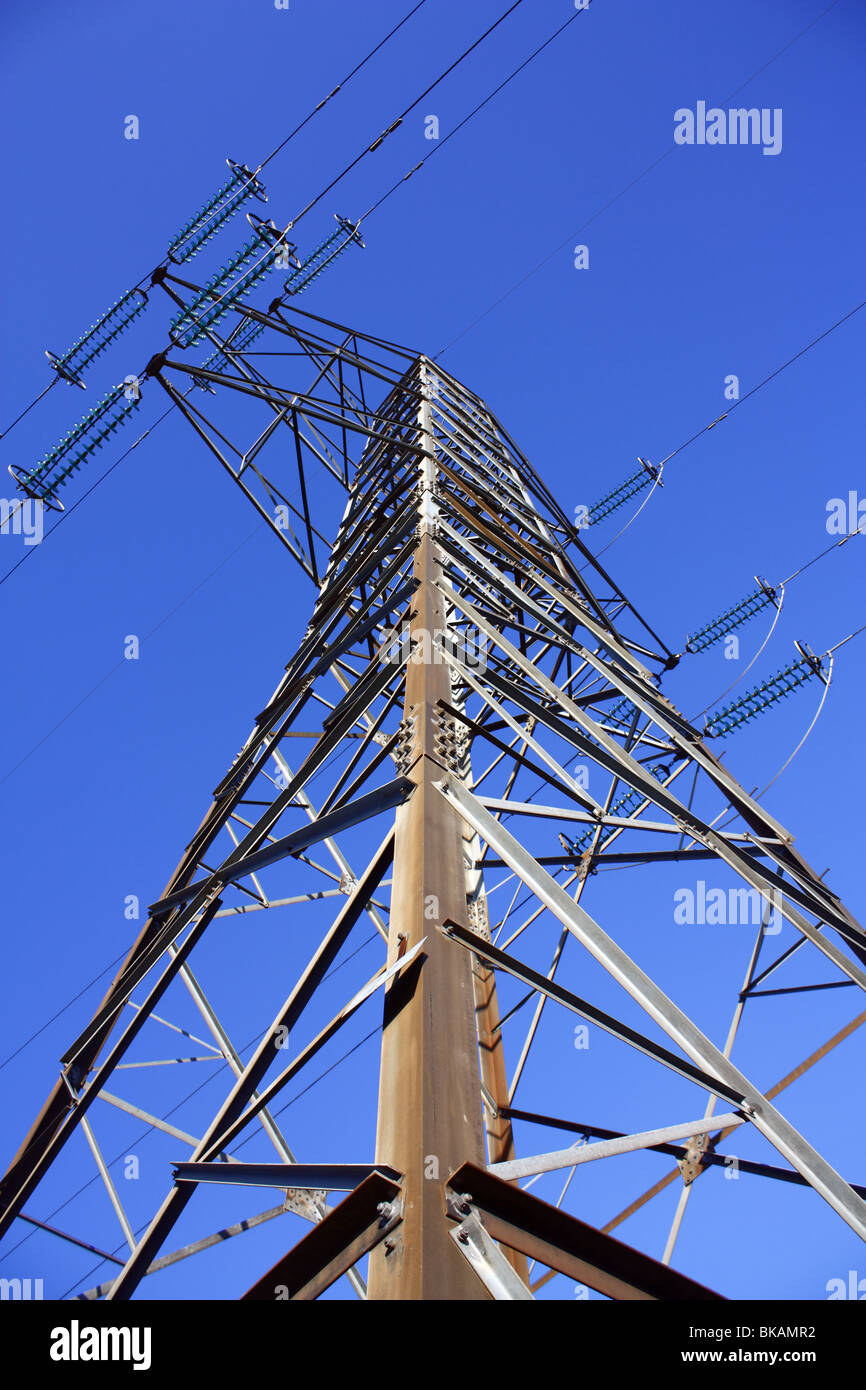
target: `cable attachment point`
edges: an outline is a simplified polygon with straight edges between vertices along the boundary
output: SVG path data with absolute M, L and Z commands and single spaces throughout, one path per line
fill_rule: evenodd
M 225 161 L 229 167 L 230 175 L 227 181 L 169 243 L 168 257 L 175 263 L 179 264 L 191 259 L 220 231 L 249 198 L 254 197 L 266 203 L 267 197 L 264 186 L 247 166 L 238 163 L 229 158 Z

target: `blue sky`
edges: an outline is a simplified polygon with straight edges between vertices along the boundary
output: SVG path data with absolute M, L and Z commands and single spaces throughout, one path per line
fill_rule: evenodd
M 862 299 L 864 13 L 854 0 L 840 0 L 798 39 L 825 7 L 804 2 L 650 7 L 628 0 L 596 0 L 578 20 L 365 225 L 366 251 L 350 249 L 301 306 L 428 353 L 487 400 L 567 509 L 591 503 L 635 470 L 638 455 L 657 461 L 726 409 L 724 379 L 735 373 L 743 395 Z M 56 1060 L 98 999 L 94 990 L 50 1028 L 41 1026 L 128 943 L 123 898 L 154 899 L 304 628 L 312 595 L 184 424 L 169 419 L 40 547 L 0 534 L 0 577 L 26 553 L 28 559 L 0 589 L 5 641 L 2 766 L 5 952 L 0 1061 L 38 1029 L 37 1039 L 1 1071 L 4 1159 L 13 1153 L 56 1073 Z M 287 12 L 264 0 L 122 6 L 103 0 L 5 0 L 0 108 L 7 149 L 1 428 L 49 382 L 43 349 L 62 350 L 163 256 L 168 239 L 223 182 L 226 155 L 255 166 L 407 10 L 407 0 L 358 7 L 343 0 L 292 0 Z M 864 310 L 671 462 L 660 490 L 604 562 L 675 651 L 689 631 L 749 592 L 755 572 L 774 582 L 827 546 L 827 502 L 866 488 L 861 459 Z M 813 1195 L 776 1183 L 771 1211 L 762 1180 L 709 1175 L 691 1204 L 677 1252 L 678 1267 L 731 1295 L 823 1298 L 826 1281 L 864 1262 L 858 1241 Z M 264 172 L 271 216 L 283 226 L 504 8 L 500 0 L 433 0 Z M 859 735 L 866 636 L 840 650 L 827 707 L 807 745 L 766 799 L 805 856 L 861 918 L 863 738 Z M 443 135 L 572 11 L 570 0 L 530 0 L 298 226 L 305 251 L 331 231 L 334 211 L 355 218 L 430 149 L 423 118 L 436 114 Z M 746 682 L 789 663 L 796 638 L 822 653 L 862 622 L 864 541 L 857 537 L 792 584 L 775 636 Z M 106 389 L 164 345 L 168 311 L 155 294 L 152 309 L 91 372 L 87 396 L 60 383 L 0 445 L 6 464 L 31 467 Z M 850 1104 L 865 1041 L 859 1033 L 788 1093 L 790 1115 L 852 1180 L 866 1181 L 858 1162 L 864 1126 Z M 643 964 L 693 989 L 703 1026 L 723 1036 L 749 948 L 745 939 L 691 940 L 687 953 L 667 922 L 633 942 Z M 756 1079 L 771 1084 L 857 1012 L 844 989 L 795 1005 L 773 1000 L 750 1040 Z M 769 157 L 757 146 L 673 146 L 674 112 L 701 102 L 782 110 L 782 151 Z M 730 742 L 725 762 L 749 790 L 769 782 L 803 734 L 818 700 L 814 684 Z M 681 663 L 665 690 L 689 714 L 712 702 L 738 673 L 718 649 Z M 39 1269 L 1 1261 L 2 1273 L 43 1273 L 55 1297 L 84 1272 L 78 1257 L 39 1235 L 26 1247 Z M 734 1185 L 738 1219 L 757 1233 L 764 1255 L 746 1268 L 710 1234 Z M 581 1118 L 614 1128 L 635 1116 L 635 1098 L 610 1094 L 599 1054 Z M 556 1113 L 570 1110 L 575 1062 L 569 1017 L 552 1027 L 545 1060 L 560 1078 Z M 618 1232 L 659 1256 L 673 1206 L 667 1197 Z M 591 1174 L 576 1211 L 599 1224 L 618 1209 L 603 1174 Z M 74 502 L 133 438 L 131 424 L 66 489 Z M 627 917 L 638 892 L 622 873 L 600 902 Z M 215 269 L 241 239 L 237 222 L 189 272 Z M 232 1297 L 241 1278 L 223 1250 L 213 1257 L 213 1288 Z M 310 1098 L 298 1111 L 328 1145 L 338 1139 Z M 636 1155 L 635 1194 L 663 1171 L 654 1155 Z M 767 629 L 762 617 L 743 631 L 741 665 L 751 659 Z M 47 1184 L 30 1205 L 44 1217 L 66 1192 Z M 165 408 L 155 387 L 145 392 L 138 430 Z M 184 1297 L 182 1276 L 167 1274 L 152 1296 Z M 242 1272 L 255 1277 L 265 1247 L 252 1236 Z M 604 545 L 636 509 L 629 505 L 597 531 Z M 123 639 L 142 636 L 141 661 L 123 661 Z M 348 1062 L 343 1084 L 364 1087 L 360 1063 Z M 574 268 L 575 246 L 588 246 L 589 269 Z M 139 139 L 123 138 L 128 115 L 139 117 Z M 74 1170 L 90 1176 L 82 1144 Z

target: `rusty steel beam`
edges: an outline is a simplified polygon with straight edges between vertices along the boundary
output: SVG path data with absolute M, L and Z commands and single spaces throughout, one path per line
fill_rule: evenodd
M 481 1216 L 486 1231 L 492 1238 L 616 1300 L 723 1301 L 722 1296 L 555 1207 L 472 1164 L 465 1164 L 451 1176 L 448 1183 L 453 1220 L 474 1210 Z
M 497 992 L 494 972 L 487 962 L 473 954 L 473 977 L 475 991 L 480 1071 L 482 1082 L 494 1107 L 493 1111 L 484 1113 L 489 1163 L 509 1161 L 515 1157 L 513 1127 L 507 1113 L 509 1094 Z M 529 1282 L 528 1263 L 523 1253 L 505 1249 L 503 1255 L 525 1284 Z
M 401 1220 L 401 1186 L 383 1173 L 373 1172 L 319 1223 L 311 1230 L 242 1296 L 241 1301 L 312 1301 L 350 1269 L 372 1248 L 389 1237 L 389 1233 L 398 1228 Z
M 449 752 L 452 723 L 438 706 L 452 695 L 448 665 L 421 659 L 407 666 L 404 717 L 411 729 L 407 773 L 415 788 L 396 814 L 389 963 L 426 935 L 426 945 L 418 962 L 395 979 L 385 998 L 376 1158 L 403 1172 L 404 1219 L 391 1251 L 376 1250 L 370 1257 L 369 1298 L 401 1300 L 471 1300 L 488 1296 L 450 1239 L 444 1215 L 444 1177 L 467 1159 L 484 1163 L 472 965 L 468 953 L 436 929 L 445 916 L 468 922 L 463 821 L 432 786 L 453 759 Z M 408 633 L 416 650 L 432 650 L 433 634 L 448 627 L 443 591 L 436 586 L 441 573 L 428 518 L 436 506 L 436 479 L 428 458 L 420 459 L 419 541 L 412 570 L 419 583 Z M 421 364 L 425 390 L 418 421 L 422 442 L 431 435 L 427 368 Z

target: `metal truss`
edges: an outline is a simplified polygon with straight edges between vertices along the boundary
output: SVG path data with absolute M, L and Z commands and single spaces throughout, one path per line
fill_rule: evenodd
M 755 1181 L 811 1187 L 853 1231 L 866 1238 L 864 1189 L 847 1181 L 772 1102 L 781 1091 L 864 1021 L 863 1013 L 773 1089 L 731 1060 L 743 1009 L 771 974 L 779 990 L 803 946 L 833 979 L 786 988 L 866 987 L 866 940 L 859 924 L 795 849 L 791 834 L 738 784 L 660 688 L 678 659 L 586 546 L 538 474 L 485 403 L 424 355 L 276 303 L 265 313 L 243 306 L 227 338 L 207 333 L 220 357 L 208 368 L 169 349 L 147 368 L 313 585 L 312 618 L 92 1020 L 64 1053 L 60 1077 L 2 1182 L 1 1235 L 19 1218 L 107 1262 L 99 1282 L 76 1285 L 78 1297 L 127 1299 L 173 1264 L 195 1256 L 201 1294 L 208 1251 L 255 1228 L 268 1272 L 242 1296 L 256 1300 L 314 1298 L 345 1275 L 361 1298 L 528 1298 L 558 1272 L 614 1298 L 715 1298 L 712 1292 L 668 1267 L 695 1179 L 726 1161 L 718 1149 L 731 1133 L 758 1132 L 773 1162 L 741 1161 Z M 671 864 L 713 866 L 737 892 L 763 906 L 727 1039 L 714 1042 L 626 948 L 638 925 L 653 930 L 650 880 Z M 605 1115 L 577 1122 L 565 1081 L 556 1115 L 514 1101 L 540 1081 L 534 1061 L 545 1024 L 567 1014 L 614 1041 L 623 1067 Z M 324 1109 L 344 1116 L 341 1153 L 321 1152 L 309 1113 L 296 1140 L 280 1117 L 292 1081 L 305 1082 L 360 1011 L 381 1021 L 380 1061 L 353 1107 L 334 1072 Z M 583 1164 L 641 1153 L 675 1156 L 678 1166 L 601 1230 L 569 1213 L 563 1199 Z M 90 1149 L 105 1197 L 70 1207 L 67 1232 L 31 1214 L 28 1202 L 79 1131 Z M 162 1156 L 128 1212 L 97 1137 L 110 1115 L 112 1141 L 146 1123 Z M 683 1189 L 662 1263 L 613 1239 L 609 1231 L 675 1179 Z M 277 1187 L 282 1203 L 202 1236 L 197 1207 L 211 1188 Z M 602 871 L 634 867 L 648 879 L 645 923 L 607 910 Z M 600 1128 L 598 1122 L 628 1122 L 629 1083 L 658 1096 L 654 1127 Z M 517 1185 L 552 1171 L 569 1174 L 555 1207 Z M 219 1069 L 220 1084 L 184 1095 L 177 1062 Z M 787 922 L 785 943 L 768 963 L 768 909 Z M 549 1128 L 579 1136 L 574 1146 L 548 1152 Z M 165 1059 L 159 1050 L 181 1034 L 192 1055 Z M 535 1156 L 516 1157 L 514 1125 L 529 1137 Z M 255 322 L 255 351 L 233 344 Z M 297 599 L 268 594 L 269 613 Z M 202 982 L 214 979 L 219 1012 Z M 549 1273 L 530 1279 L 529 1259 Z

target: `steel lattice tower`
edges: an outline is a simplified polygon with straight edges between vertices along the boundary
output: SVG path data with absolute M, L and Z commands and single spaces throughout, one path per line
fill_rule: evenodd
M 160 354 L 148 368 L 279 538 L 317 590 L 310 623 L 92 1020 L 63 1056 L 61 1076 L 2 1182 L 2 1235 L 75 1134 L 84 1131 L 129 1249 L 88 1297 L 130 1298 L 146 1276 L 287 1211 L 311 1226 L 245 1296 L 313 1298 L 346 1272 L 363 1296 L 357 1263 L 369 1252 L 369 1298 L 529 1298 L 527 1257 L 615 1298 L 714 1298 L 710 1290 L 519 1188 L 516 1179 L 651 1147 L 677 1157 L 684 1181 L 677 1225 L 695 1178 L 723 1160 L 716 1146 L 746 1124 L 776 1149 L 777 1164 L 751 1164 L 753 1171 L 812 1187 L 858 1235 L 866 1236 L 864 1191 L 849 1184 L 774 1106 L 773 1098 L 739 1071 L 730 1056 L 743 999 L 767 972 L 765 930 L 760 924 L 727 1043 L 718 1047 L 630 956 L 592 880 L 599 863 L 636 865 L 647 876 L 664 863 L 711 863 L 786 919 L 794 943 L 770 969 L 803 944 L 842 981 L 866 986 L 864 932 L 794 848 L 790 833 L 748 795 L 659 688 L 676 657 L 589 550 L 528 460 L 482 400 L 423 355 L 274 303 L 266 314 L 243 307 L 212 368 Z M 664 1079 L 654 1128 L 629 1135 L 570 1121 L 568 1096 L 556 1118 L 513 1108 L 545 1010 L 564 1009 L 641 1059 L 641 1076 Z M 347 1147 L 335 1164 L 299 1160 L 275 1112 L 285 1089 L 365 1003 L 383 1015 L 374 1152 Z M 267 1013 L 255 997 L 257 1046 L 243 1061 L 230 1008 L 215 1010 L 207 981 L 210 945 L 249 951 L 248 924 L 262 912 L 286 914 L 307 958 L 292 983 L 272 961 L 282 1004 Z M 130 1073 L 166 1025 L 184 1032 L 191 1000 L 231 1078 L 191 1133 L 158 1071 Z M 167 1161 L 148 1190 L 145 1231 L 136 1235 L 97 1139 L 105 1106 L 117 1123 L 150 1123 L 172 1148 L 189 1145 L 190 1161 Z M 281 1204 L 222 1232 L 180 1244 L 172 1232 L 202 1185 L 272 1186 Z M 372 924 L 381 956 L 375 973 L 325 1019 L 307 1025 L 330 971 L 350 957 L 361 921 Z M 517 981 L 532 1020 L 509 1081 L 496 982 Z M 631 999 L 620 1018 L 557 979 L 567 942 L 581 947 L 576 985 L 606 977 Z M 516 1157 L 511 1126 L 518 1119 L 598 1142 L 528 1158 Z M 515 931 L 498 904 L 520 891 L 532 909 Z M 235 1149 L 253 1134 L 271 1150 L 268 1161 L 247 1161 Z M 239 330 L 258 329 L 256 350 L 232 346 Z M 335 540 L 330 540 L 337 493 L 346 499 Z

